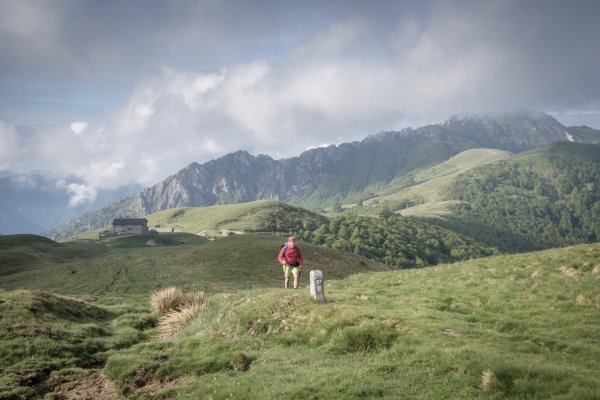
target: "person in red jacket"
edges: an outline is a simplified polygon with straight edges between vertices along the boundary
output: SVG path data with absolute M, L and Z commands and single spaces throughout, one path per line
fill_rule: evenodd
M 289 287 L 289 280 L 292 275 L 294 276 L 294 289 L 298 288 L 299 274 L 302 270 L 303 266 L 303 256 L 301 250 L 296 244 L 296 240 L 293 236 L 288 239 L 287 245 L 283 246 L 278 257 L 279 261 L 283 266 L 285 277 L 284 285 L 286 289 Z

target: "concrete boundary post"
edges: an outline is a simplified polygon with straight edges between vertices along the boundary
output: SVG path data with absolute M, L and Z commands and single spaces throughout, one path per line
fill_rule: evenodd
M 319 270 L 311 270 L 310 273 L 310 286 L 311 294 L 315 300 L 323 302 L 325 301 L 324 294 L 324 281 L 322 272 Z

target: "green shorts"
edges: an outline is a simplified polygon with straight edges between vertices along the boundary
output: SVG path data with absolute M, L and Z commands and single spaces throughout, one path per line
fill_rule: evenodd
M 283 268 L 286 279 L 287 278 L 291 277 L 293 275 L 298 275 L 299 271 L 299 267 L 293 267 L 291 270 L 288 266 L 284 265 L 283 264 Z

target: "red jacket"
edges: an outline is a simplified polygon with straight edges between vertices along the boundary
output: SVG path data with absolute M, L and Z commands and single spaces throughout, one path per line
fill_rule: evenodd
M 299 267 L 303 267 L 303 256 L 301 250 L 296 246 L 292 247 L 288 246 L 286 251 L 286 246 L 282 247 L 278 257 L 280 264 L 292 265 L 299 261 Z M 285 260 L 284 257 L 284 251 L 285 253 Z

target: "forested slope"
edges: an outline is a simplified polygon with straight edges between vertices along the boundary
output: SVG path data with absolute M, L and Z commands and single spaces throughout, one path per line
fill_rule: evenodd
M 489 245 L 497 246 L 503 251 L 528 251 L 552 247 L 600 241 L 600 146 L 563 142 L 557 142 L 538 150 L 525 153 L 508 161 L 479 167 L 464 174 L 446 188 L 447 200 L 461 200 L 446 221 L 434 221 L 440 225 L 475 238 Z

